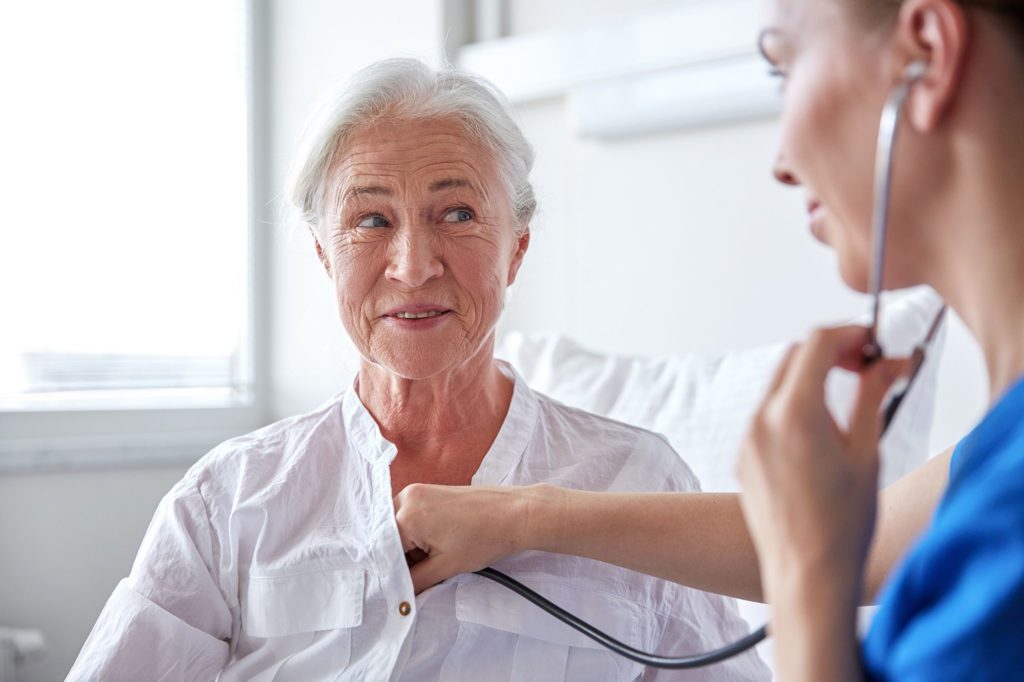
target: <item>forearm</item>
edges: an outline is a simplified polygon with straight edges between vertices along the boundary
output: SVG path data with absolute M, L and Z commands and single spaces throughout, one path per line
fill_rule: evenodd
M 828 571 L 809 572 L 791 569 L 768 587 L 772 602 L 771 628 L 775 643 L 774 655 L 777 662 L 779 679 L 795 682 L 816 682 L 820 680 L 851 682 L 863 680 L 856 630 L 856 613 L 860 590 L 850 586 L 858 584 L 859 577 L 854 575 L 845 580 Z
M 737 495 L 702 493 L 599 493 L 538 486 L 529 514 L 523 548 L 578 555 L 611 563 L 707 591 L 753 600 L 761 600 L 761 587 L 756 554 L 748 534 Z
M 530 518 L 521 548 L 579 555 L 611 563 L 707 591 L 763 602 L 757 559 L 736 493 L 600 493 L 562 489 L 535 485 L 528 503 Z M 869 604 L 916 537 L 925 529 L 946 486 L 951 449 L 933 458 L 880 494 L 877 527 L 866 564 L 864 598 Z

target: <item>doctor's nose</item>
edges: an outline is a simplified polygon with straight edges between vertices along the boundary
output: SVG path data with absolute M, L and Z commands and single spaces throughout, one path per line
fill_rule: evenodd
M 791 169 L 781 154 L 776 157 L 772 170 L 774 176 L 777 181 L 785 185 L 794 186 L 800 186 L 800 181 Z
M 442 275 L 444 271 L 444 265 L 441 259 L 436 237 L 428 230 L 416 226 L 404 228 L 396 238 L 391 249 L 390 261 L 385 272 L 386 277 L 409 288 L 417 288 Z

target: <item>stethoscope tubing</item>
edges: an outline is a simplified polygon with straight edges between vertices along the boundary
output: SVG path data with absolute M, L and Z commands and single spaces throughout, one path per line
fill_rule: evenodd
M 635 662 L 648 666 L 665 669 L 684 669 L 702 667 L 722 661 L 735 656 L 763 641 L 767 635 L 767 624 L 739 640 L 715 650 L 699 654 L 675 657 L 658 655 L 645 652 L 625 644 L 548 600 L 531 589 L 507 575 L 492 568 L 486 568 L 474 573 L 491 580 L 507 588 L 607 649 Z

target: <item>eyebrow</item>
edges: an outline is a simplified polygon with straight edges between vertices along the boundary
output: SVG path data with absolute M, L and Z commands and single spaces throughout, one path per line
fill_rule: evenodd
M 343 198 L 346 201 L 352 198 L 360 196 L 394 196 L 394 192 L 391 188 L 381 185 L 359 185 L 348 188 L 344 193 Z M 466 188 L 475 189 L 475 186 L 470 181 L 460 178 L 443 178 L 430 183 L 428 190 L 433 193 L 456 188 Z
M 391 189 L 382 185 L 368 185 L 364 186 L 356 186 L 348 188 L 344 193 L 344 201 L 354 197 L 366 195 L 377 196 L 391 196 L 395 193 Z
M 438 192 L 450 189 L 467 187 L 465 188 L 475 189 L 474 185 L 467 180 L 460 178 L 443 178 L 430 183 L 427 189 L 431 192 Z

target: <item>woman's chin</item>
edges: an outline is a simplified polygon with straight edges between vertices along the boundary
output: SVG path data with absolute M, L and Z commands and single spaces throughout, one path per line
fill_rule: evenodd
M 842 280 L 846 286 L 856 292 L 863 293 L 869 293 L 870 287 L 870 276 L 866 267 L 861 263 L 852 263 L 843 258 L 841 254 L 837 254 L 838 260 L 839 272 Z
M 439 375 L 452 368 L 457 362 L 447 353 L 442 352 L 438 349 L 425 349 L 421 347 L 407 349 L 397 348 L 391 349 L 374 359 L 374 363 L 394 375 L 409 380 L 421 380 Z

